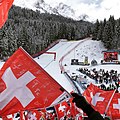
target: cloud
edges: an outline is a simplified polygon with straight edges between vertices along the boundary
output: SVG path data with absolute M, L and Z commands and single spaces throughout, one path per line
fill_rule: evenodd
M 78 3 L 90 4 L 94 4 L 98 5 L 104 0 L 77 0 L 80 2 Z
M 101 7 L 100 12 L 102 9 L 104 13 L 105 11 L 110 17 L 110 15 L 114 15 L 115 19 L 116 19 L 120 18 L 120 13 L 119 15 L 120 7 L 120 0 L 105 0 L 101 3 Z M 105 15 L 104 17 L 106 17 Z
M 120 1 L 118 0 L 58 0 L 60 1 L 54 0 L 43 0 L 47 3 L 53 6 L 53 7 L 57 5 L 58 3 L 63 2 L 63 3 L 68 5 L 76 11 L 76 16 L 80 16 L 80 15 L 84 14 L 88 15 L 91 19 L 96 20 L 96 19 L 103 20 L 105 18 L 107 18 L 108 20 L 109 16 L 115 14 L 113 15 L 117 16 L 117 13 L 114 12 L 118 10 L 117 9 L 120 9 L 119 5 L 118 7 L 118 1 L 120 4 Z M 116 7 L 117 5 L 117 8 Z
M 120 0 L 80 0 L 79 5 L 78 2 L 75 6 L 74 4 L 74 8 L 76 11 L 76 15 L 79 16 L 81 14 L 87 14 L 90 18 L 94 20 L 98 19 L 100 20 L 104 20 L 105 17 L 107 19 L 111 16 L 109 15 L 114 15 L 115 19 L 116 19 L 120 18 L 120 13 L 119 15 L 120 7 Z

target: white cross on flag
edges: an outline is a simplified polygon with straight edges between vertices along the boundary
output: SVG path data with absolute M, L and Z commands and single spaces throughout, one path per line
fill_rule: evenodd
M 114 92 L 115 91 L 104 91 L 99 88 L 96 86 L 92 84 L 90 84 L 90 86 L 85 90 L 83 94 L 88 102 L 94 107 L 92 108 L 94 108 L 102 114 L 104 114 L 106 108 L 111 97 Z
M 66 116 L 69 116 L 68 114 L 69 114 L 68 111 L 70 110 L 70 105 L 65 101 L 59 104 L 55 105 L 55 109 L 56 109 L 57 116 L 59 120 L 62 120 L 66 114 Z M 68 113 L 68 114 L 67 114 Z
M 56 104 L 64 99 L 69 98 L 69 95 L 56 81 L 43 69 L 32 59 L 30 55 L 29 55 L 21 48 L 19 48 L 5 63 L 1 69 L 0 72 L 0 116 L 6 115 L 9 114 L 22 110 L 26 110 L 36 108 L 43 108 L 51 106 L 55 104 Z
M 55 105 L 55 109 L 57 114 L 57 116 L 59 120 L 63 120 L 66 115 L 68 119 L 69 118 L 72 116 L 75 118 L 76 117 L 80 119 L 81 120 L 80 118 L 82 118 L 80 116 L 82 115 L 81 110 L 81 109 L 76 107 L 74 103 L 72 102 L 73 98 L 71 98 L 67 101 L 63 101 L 62 103 Z
M 117 118 L 115 119 L 120 118 L 120 93 L 115 93 L 115 94 L 112 100 L 108 110 L 108 115 L 111 116 L 113 117 L 111 118 Z

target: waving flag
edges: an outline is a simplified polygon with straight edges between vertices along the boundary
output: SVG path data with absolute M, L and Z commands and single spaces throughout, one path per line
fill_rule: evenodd
M 3 115 L 2 120 L 14 120 L 14 113 L 13 115 L 11 114 L 11 115 L 4 116 Z
M 76 104 L 71 101 L 74 99 L 70 98 L 70 111 L 71 117 L 72 115 L 74 119 L 78 120 L 82 120 L 83 113 L 82 109 L 79 108 L 75 105 Z
M 75 119 L 76 118 L 82 119 L 82 116 L 81 109 L 77 108 L 73 102 L 71 101 L 74 99 L 70 98 L 68 101 L 64 101 L 61 103 L 56 105 L 55 107 L 57 115 L 60 120 L 63 120 L 66 115 L 68 117 L 66 118 L 71 118 L 71 117 Z
M 29 111 L 20 111 L 20 120 L 45 120 L 46 116 L 46 112 L 42 110 L 38 109 L 39 110 L 35 109 L 33 109 Z
M 0 28 L 3 26 L 6 21 L 8 17 L 8 14 L 9 10 L 11 7 L 14 0 L 0 0 Z
M 120 118 L 120 93 L 115 93 L 115 94 L 112 100 L 108 111 L 108 115 L 111 116 L 113 116 L 111 117 L 115 119 L 116 117 L 116 119 L 119 118 Z
M 2 68 L 0 72 L 0 116 L 6 115 L 9 114 L 22 110 L 27 110 L 35 108 L 43 108 L 48 107 L 54 105 L 59 102 L 67 98 L 69 98 L 69 94 L 52 78 L 49 74 L 32 59 L 22 48 L 19 48 L 6 62 Z
M 88 102 L 98 111 L 102 114 L 104 114 L 105 111 L 107 106 L 108 106 L 109 101 L 114 92 L 115 91 L 104 91 L 99 88 L 96 86 L 92 84 L 90 84 L 90 85 L 85 91 L 83 94 Z
M 66 101 L 65 101 L 61 103 L 56 105 L 55 107 L 57 114 L 57 115 L 59 119 L 60 120 L 64 119 L 64 116 L 66 116 L 70 109 L 70 107 Z

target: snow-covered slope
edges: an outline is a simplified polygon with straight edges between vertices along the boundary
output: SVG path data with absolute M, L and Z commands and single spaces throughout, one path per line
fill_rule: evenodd
M 117 70 L 119 74 L 120 72 L 120 65 L 101 65 L 100 63 L 103 58 L 103 54 L 102 51 L 106 50 L 101 41 L 94 41 L 89 38 L 87 39 L 86 39 L 78 41 L 69 41 L 71 42 L 66 41 L 62 41 L 58 44 L 49 50 L 49 52 L 56 52 L 57 57 L 55 61 L 54 58 L 54 56 L 49 54 L 44 54 L 38 57 L 40 58 L 35 58 L 36 63 L 37 62 L 60 84 L 69 92 L 73 89 L 70 83 L 66 77 L 65 78 L 64 74 L 61 74 L 60 63 L 61 58 L 63 59 L 62 61 L 62 65 L 67 73 L 71 76 L 75 75 L 79 75 L 81 73 L 76 70 L 79 69 L 81 67 L 88 67 L 86 68 L 91 69 L 95 68 L 99 70 L 100 69 L 104 69 L 109 71 L 112 69 Z M 71 65 L 71 59 L 75 59 L 74 58 L 79 60 L 79 62 L 83 62 L 85 58 L 86 55 L 90 64 L 93 59 L 95 59 L 98 63 L 98 65 L 96 66 L 89 65 L 89 66 Z M 91 79 L 88 81 L 92 82 Z M 75 46 L 78 45 L 77 47 Z
M 64 74 L 61 74 L 61 70 L 59 64 L 60 59 L 64 56 L 64 58 L 62 62 L 62 64 L 64 67 L 66 72 L 67 71 L 69 74 L 76 73 L 76 69 L 80 67 L 81 66 L 71 66 L 71 59 L 76 58 L 80 59 L 79 60 L 79 61 L 83 61 L 86 55 L 87 57 L 88 55 L 89 61 L 90 63 L 92 59 L 96 59 L 99 63 L 102 58 L 102 51 L 106 49 L 104 48 L 103 44 L 99 41 L 94 41 L 89 38 L 79 41 L 70 41 L 72 42 L 65 41 L 67 42 L 63 41 L 59 42 L 59 44 L 58 44 L 49 50 L 49 52 L 56 52 L 56 57 L 57 55 L 55 62 L 54 60 L 54 56 L 49 54 L 44 54 L 40 56 L 38 57 L 40 58 L 35 58 L 36 63 L 37 62 L 60 84 L 68 91 L 71 92 L 73 89 L 69 82 L 65 77 Z M 74 46 L 78 45 L 79 43 L 79 46 L 77 47 Z M 67 66 L 64 66 L 66 63 Z M 75 49 L 72 48 L 76 47 L 75 48 Z
M 61 74 L 60 63 L 60 59 L 64 57 L 64 59 L 62 60 L 62 64 L 64 67 L 66 69 L 64 70 L 70 74 L 68 75 L 72 75 L 73 73 L 78 74 L 80 74 L 75 70 L 81 67 L 89 67 L 87 68 L 92 69 L 95 67 L 96 69 L 100 69 L 101 68 L 106 70 L 110 70 L 112 69 L 117 70 L 120 74 L 120 65 L 105 65 L 101 66 L 100 63 L 100 62 L 103 58 L 102 50 L 106 50 L 104 47 L 102 42 L 100 41 L 94 41 L 89 38 L 86 39 L 78 41 L 68 41 L 62 40 L 56 45 L 47 52 L 56 52 L 56 60 L 54 60 L 54 54 L 47 54 L 45 53 L 40 56 L 35 58 L 35 61 L 44 69 L 61 85 L 69 92 L 71 92 L 73 89 L 69 82 L 64 75 L 65 74 Z M 90 64 L 93 59 L 95 59 L 98 63 L 98 65 L 96 66 L 90 66 L 92 65 L 87 66 L 71 65 L 71 59 L 77 58 L 80 62 L 83 62 L 85 58 L 86 55 Z M 3 63 L 4 62 L 0 62 L 0 67 L 2 67 Z M 79 44 L 79 46 L 75 47 L 75 46 Z M 76 47 L 75 48 L 75 49 L 72 48 Z
M 54 56 L 51 54 L 44 54 L 40 56 L 39 55 L 39 59 L 37 58 L 34 60 L 40 64 L 54 79 L 61 85 L 69 92 L 73 91 L 73 89 L 71 85 L 64 75 L 65 74 L 61 74 L 61 70 L 59 64 L 59 60 L 71 49 L 77 44 L 79 43 L 77 42 L 61 42 L 63 41 L 59 42 L 60 43 L 56 45 L 47 52 L 56 52 L 56 60 L 54 60 Z
M 52 54 L 43 54 L 35 59 L 36 62 L 50 74 L 53 78 L 69 92 L 71 92 L 73 89 L 69 82 L 65 77 L 64 74 L 61 74 L 61 70 L 59 64 L 60 59 L 64 56 L 65 56 L 62 62 L 62 64 L 67 72 L 70 74 L 75 73 L 77 74 L 76 69 L 77 69 L 81 66 L 72 66 L 71 63 L 71 59 L 75 59 L 73 58 L 79 59 L 80 62 L 84 61 L 85 56 L 88 56 L 88 59 L 89 63 L 94 59 L 98 61 L 99 64 L 102 59 L 103 59 L 102 51 L 106 49 L 104 48 L 103 44 L 99 41 L 94 41 L 89 38 L 87 39 L 86 39 L 78 41 L 69 41 L 71 42 L 60 40 L 62 41 L 58 43 L 60 44 L 55 45 L 54 47 L 49 50 L 49 52 L 56 52 L 56 60 L 54 60 L 54 55 Z M 3 64 L 3 63 L 1 61 L 0 66 L 1 68 Z M 117 69 L 118 69 L 119 65 L 118 65 L 114 67 Z M 106 68 L 106 69 L 110 69 L 108 65 Z M 75 46 L 78 44 L 80 45 L 76 47 Z M 89 68 L 92 68 L 92 66 L 89 66 Z M 68 66 L 64 66 L 66 64 Z M 74 47 L 75 47 L 75 49 L 73 49 Z M 99 67 L 98 65 L 97 67 Z M 67 54 L 68 53 L 70 54 Z
M 69 92 L 70 92 L 74 89 L 73 88 L 70 82 L 61 72 L 59 60 L 60 61 L 62 57 L 63 59 L 62 64 L 67 72 L 71 75 L 74 73 L 74 75 L 76 74 L 80 74 L 80 71 L 79 73 L 75 70 L 81 67 L 86 67 L 89 69 L 93 69 L 93 67 L 97 69 L 103 68 L 101 69 L 109 70 L 113 69 L 118 71 L 119 74 L 120 72 L 120 65 L 101 65 L 99 64 L 101 59 L 103 59 L 102 51 L 105 50 L 105 49 L 102 42 L 98 41 L 94 41 L 89 38 L 86 39 L 78 41 L 68 41 L 62 40 L 56 45 L 53 48 L 49 49 L 49 52 L 56 52 L 56 58 L 54 61 L 54 55 L 52 54 L 47 54 L 45 53 L 34 59 L 37 63 L 49 73 L 53 78 Z M 93 59 L 97 60 L 98 64 L 97 66 L 85 66 L 75 65 L 71 65 L 71 59 L 76 58 L 80 60 L 78 61 L 83 61 L 85 57 L 85 56 L 89 56 L 88 57 L 90 63 L 92 59 Z M 0 62 L 0 67 L 4 66 L 3 65 L 3 62 Z M 93 80 L 89 79 L 90 82 L 93 82 L 91 81 Z M 78 45 L 77 47 L 75 46 Z

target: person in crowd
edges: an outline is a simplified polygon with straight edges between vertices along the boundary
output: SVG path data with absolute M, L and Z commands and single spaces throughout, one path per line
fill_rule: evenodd
M 113 70 L 107 71 L 109 70 L 105 71 L 104 69 L 97 70 L 94 68 L 90 70 L 89 70 L 86 68 L 81 68 L 77 71 L 80 71 L 82 73 L 86 76 L 87 76 L 92 79 L 95 80 L 96 85 L 97 84 L 99 84 L 100 89 L 110 91 L 111 90 L 120 89 L 120 85 L 118 84 L 120 81 L 120 74 L 118 74 L 118 72 L 112 69 Z M 102 85 L 103 83 L 105 86 L 105 87 Z M 113 85 L 110 84 L 115 84 Z
M 86 101 L 84 97 L 76 93 L 71 93 L 71 94 L 73 97 L 73 101 L 72 102 L 76 104 L 77 107 L 82 109 L 84 113 L 86 113 L 88 117 L 89 120 L 104 120 L 104 119 L 99 112 L 94 110 L 90 104 Z

